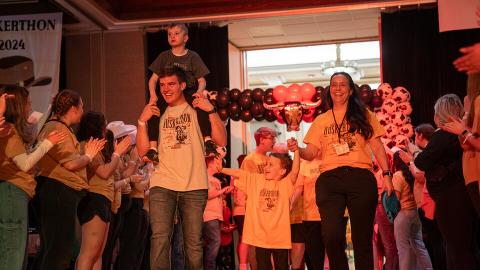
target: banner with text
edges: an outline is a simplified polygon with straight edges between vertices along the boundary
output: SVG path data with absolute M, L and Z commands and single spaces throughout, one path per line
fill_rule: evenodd
M 14 84 L 23 86 L 29 90 L 32 103 L 32 109 L 37 112 L 31 115 L 38 120 L 41 115 L 47 112 L 53 95 L 58 92 L 59 84 L 59 71 L 61 47 L 62 27 L 62 13 L 49 13 L 47 14 L 15 15 L 13 16 L 0 16 L 0 84 Z

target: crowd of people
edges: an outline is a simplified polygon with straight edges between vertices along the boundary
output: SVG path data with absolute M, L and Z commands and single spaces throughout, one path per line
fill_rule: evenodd
M 135 126 L 118 121 L 108 122 L 103 113 L 83 110 L 82 96 L 71 90 L 62 90 L 53 98 L 50 116 L 37 134 L 27 119 L 32 109 L 28 90 L 21 86 L 1 85 L 0 93 L 0 265 L 2 269 L 22 269 L 26 268 L 26 247 L 30 217 L 36 218 L 40 239 L 40 250 L 31 267 L 39 270 L 90 269 L 170 269 L 184 263 L 187 269 L 215 269 L 227 196 L 232 195 L 232 212 L 239 236 L 237 250 L 240 269 L 348 269 L 346 226 L 350 224 L 356 270 L 387 269 L 480 269 L 476 251 L 479 241 L 476 237 L 480 212 L 480 73 L 473 73 L 468 76 L 467 97 L 463 100 L 450 93 L 439 98 L 434 107 L 435 126 L 424 124 L 415 127 L 415 140 L 406 148 L 387 148 L 380 140 L 386 132 L 373 113 L 362 103 L 352 77 L 348 73 L 338 72 L 332 75 L 326 101 L 329 109 L 315 119 L 303 140 L 305 147 L 300 147 L 296 139 L 289 138 L 284 145 L 276 145 L 277 131 L 263 126 L 254 133 L 256 149 L 239 160 L 240 169 L 225 168 L 222 160 L 227 140 L 225 126 L 208 99 L 202 95 L 209 71 L 199 56 L 185 47 L 189 30 L 182 23 L 168 27 L 168 39 L 172 49 L 160 55 L 150 67 L 153 74 L 149 82 L 150 97 Z M 221 181 L 218 174 L 230 176 L 232 181 Z M 175 251 L 178 247 L 185 254 L 180 258 Z

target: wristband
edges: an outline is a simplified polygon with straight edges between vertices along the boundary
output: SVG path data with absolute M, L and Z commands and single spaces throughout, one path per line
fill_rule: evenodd
M 207 112 L 208 115 L 209 113 L 209 115 L 217 112 L 216 108 L 214 106 L 213 109 Z
M 129 185 L 128 184 L 127 180 L 125 179 L 123 179 L 124 185 L 125 186 Z
M 385 176 L 383 177 L 387 176 L 392 177 L 393 176 L 390 170 L 385 170 L 384 172 L 383 170 L 382 176 Z
M 468 131 L 466 128 L 461 134 L 461 136 L 465 136 L 468 132 Z
M 146 126 L 146 123 L 140 120 L 137 121 L 139 126 Z
M 115 151 L 112 155 L 113 156 L 117 156 L 115 157 L 120 158 L 120 155 L 117 153 Z
M 464 141 L 463 142 L 464 145 L 468 140 L 469 136 L 470 137 L 474 135 L 472 133 L 468 133 L 465 137 Z

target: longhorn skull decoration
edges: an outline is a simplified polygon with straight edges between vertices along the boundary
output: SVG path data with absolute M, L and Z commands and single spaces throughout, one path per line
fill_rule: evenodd
M 321 100 L 314 102 L 309 101 L 297 102 L 285 102 L 287 103 L 279 102 L 276 104 L 271 104 L 271 105 L 264 103 L 264 107 L 269 110 L 279 110 L 280 114 L 287 125 L 287 131 L 299 131 L 300 124 L 302 120 L 304 114 L 304 110 L 312 109 L 315 108 L 321 104 Z

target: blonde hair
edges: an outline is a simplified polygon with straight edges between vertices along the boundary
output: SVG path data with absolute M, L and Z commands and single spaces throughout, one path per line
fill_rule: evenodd
M 175 27 L 177 27 L 181 29 L 187 36 L 188 34 L 188 26 L 187 28 L 186 24 L 182 23 L 173 23 L 169 25 L 168 24 L 167 30 L 169 30 Z
M 449 117 L 458 118 L 462 118 L 464 112 L 463 105 L 460 99 L 457 95 L 453 94 L 446 94 L 437 100 L 434 106 L 435 115 L 437 116 L 440 123 L 436 123 L 436 125 L 446 123 L 450 121 Z
M 467 123 L 468 127 L 472 127 L 473 125 L 474 118 L 475 114 L 475 100 L 480 94 L 480 73 L 476 73 L 468 75 L 467 86 L 467 94 L 471 104 L 469 110 L 469 114 L 467 119 Z

